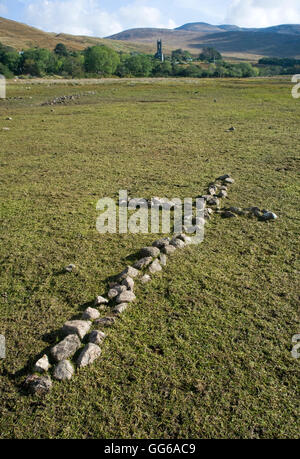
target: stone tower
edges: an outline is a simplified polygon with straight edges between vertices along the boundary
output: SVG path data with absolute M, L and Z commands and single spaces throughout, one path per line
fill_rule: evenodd
M 164 62 L 164 55 L 162 49 L 162 41 L 160 38 L 157 42 L 157 53 L 155 54 L 155 58 L 161 60 L 159 61 Z

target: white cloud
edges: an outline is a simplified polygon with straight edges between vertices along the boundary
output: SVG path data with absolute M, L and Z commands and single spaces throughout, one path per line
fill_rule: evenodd
M 265 27 L 282 24 L 291 23 L 300 23 L 300 5 L 299 0 L 233 0 L 229 6 L 226 19 L 226 23 L 236 24 L 245 27 Z
M 122 23 L 126 24 L 126 28 L 128 27 L 132 28 L 139 27 L 146 27 L 169 28 L 176 28 L 176 23 L 171 18 L 165 21 L 160 10 L 157 8 L 148 6 L 145 4 L 140 4 L 137 0 L 136 2 L 120 8 L 118 14 Z
M 26 21 L 32 25 L 48 31 L 57 33 L 62 32 L 71 34 L 97 36 L 101 37 L 111 35 L 119 32 L 127 28 L 140 27 L 162 27 L 172 28 L 176 27 L 175 22 L 171 19 L 164 20 L 162 14 L 158 8 L 151 7 L 144 3 L 137 0 L 111 12 L 104 9 L 99 5 L 99 1 L 95 0 L 32 0 L 25 6 Z
M 26 8 L 26 17 L 30 24 L 48 31 L 60 33 L 61 32 L 80 35 L 103 35 L 112 33 L 122 30 L 122 26 L 114 16 L 101 9 L 94 0 L 41 0 L 43 1 L 29 3 Z

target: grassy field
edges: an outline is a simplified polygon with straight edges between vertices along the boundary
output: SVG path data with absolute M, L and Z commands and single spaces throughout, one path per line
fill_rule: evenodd
M 1 231 L 0 332 L 6 336 L 7 358 L 0 361 L 0 438 L 297 438 L 299 434 L 299 361 L 291 358 L 292 336 L 299 332 L 299 175 L 299 139 L 300 101 L 292 99 L 289 80 L 262 79 L 258 80 L 158 80 L 107 81 L 102 84 L 9 84 L 7 101 L 0 100 Z M 207 227 L 203 244 L 178 251 L 152 283 L 136 288 L 138 302 L 122 315 L 115 327 L 108 330 L 101 357 L 92 367 L 79 371 L 69 383 L 54 383 L 53 390 L 44 398 L 26 395 L 21 385 L 37 358 L 57 340 L 56 331 L 69 319 L 82 311 L 93 298 L 106 292 L 108 277 L 121 271 L 130 261 L 130 255 L 157 238 L 153 235 L 100 235 L 96 230 L 96 201 L 105 196 L 116 198 L 120 189 L 127 189 L 132 197 L 194 197 L 203 193 L 211 180 L 223 173 L 231 173 L 235 181 L 225 205 L 256 206 L 274 211 L 280 218 L 274 223 L 265 223 L 243 217 L 227 220 L 216 216 Z M 83 95 L 69 104 L 52 107 L 41 105 L 59 95 Z M 77 266 L 77 271 L 66 275 L 61 270 L 71 262 Z M 231 126 L 236 126 L 235 132 L 224 132 Z

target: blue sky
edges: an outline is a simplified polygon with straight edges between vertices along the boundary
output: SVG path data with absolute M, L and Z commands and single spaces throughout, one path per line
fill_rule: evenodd
M 300 0 L 25 0 L 0 0 L 0 16 L 20 21 L 47 31 L 98 36 L 106 36 L 129 28 L 140 27 L 162 27 L 173 28 L 188 22 L 208 22 L 214 24 L 228 23 L 246 27 L 263 27 L 285 23 L 300 23 Z

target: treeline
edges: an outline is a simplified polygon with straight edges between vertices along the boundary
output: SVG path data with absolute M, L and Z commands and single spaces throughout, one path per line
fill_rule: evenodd
M 299 65 L 299 61 L 291 60 L 262 59 L 257 67 L 247 63 L 239 63 L 235 64 L 224 61 L 220 53 L 213 48 L 205 48 L 197 58 L 193 57 L 188 51 L 176 50 L 162 62 L 149 55 L 138 53 L 127 54 L 122 52 L 117 52 L 104 45 L 89 47 L 82 51 L 69 51 L 64 44 L 59 43 L 53 51 L 41 48 L 34 48 L 19 52 L 12 48 L 0 44 L 0 73 L 9 78 L 16 76 L 40 77 L 57 75 L 67 78 L 94 78 L 114 76 L 122 78 L 127 77 L 190 77 L 201 78 L 232 77 L 243 78 L 263 75 L 267 68 L 279 68 L 288 71 L 291 67 Z
M 261 76 L 283 75 L 292 75 L 300 73 L 300 60 L 295 59 L 291 58 L 263 58 L 259 60 L 258 65 L 259 71 Z

